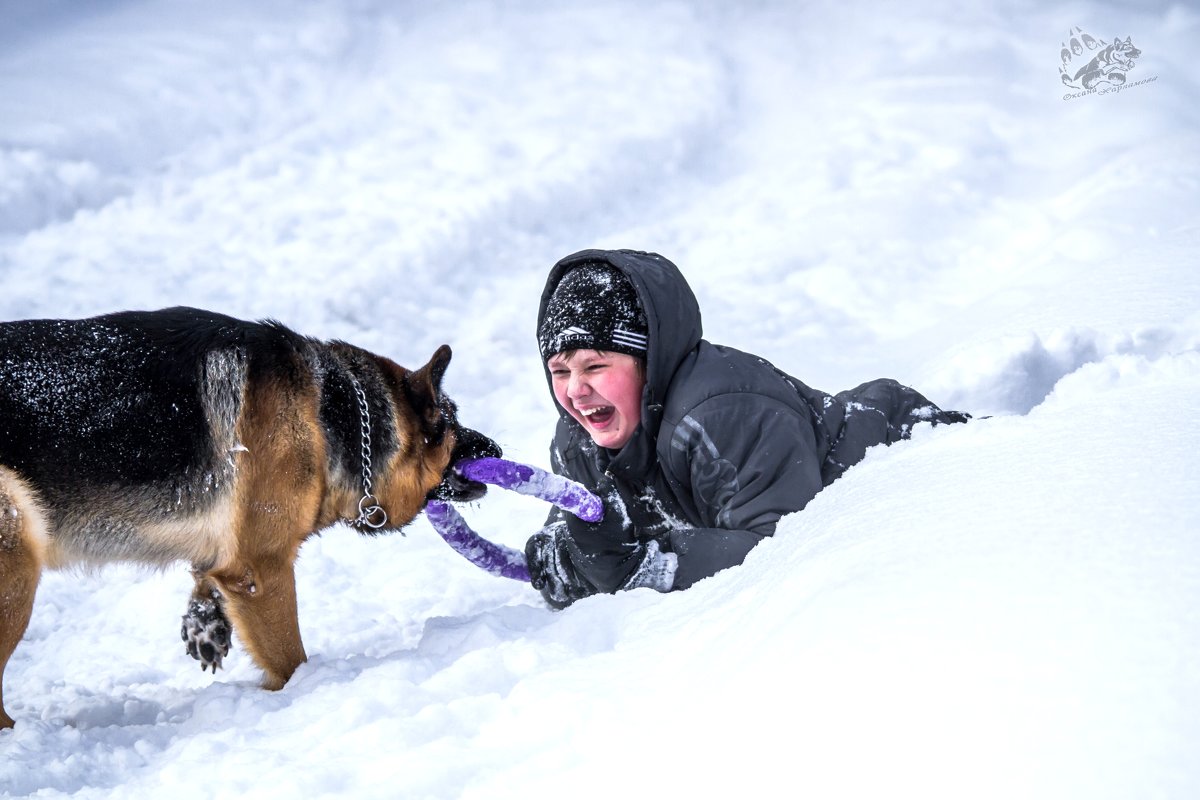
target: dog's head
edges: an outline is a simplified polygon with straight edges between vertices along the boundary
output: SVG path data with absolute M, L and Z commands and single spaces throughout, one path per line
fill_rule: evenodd
M 424 481 L 421 505 L 427 500 L 468 501 L 482 497 L 487 490 L 484 484 L 468 480 L 452 468 L 463 459 L 502 456 L 501 448 L 489 438 L 475 430 L 462 426 L 457 417 L 457 406 L 442 390 L 441 384 L 451 357 L 450 346 L 442 345 L 426 365 L 405 375 L 403 391 L 415 425 L 410 438 L 414 445 L 419 444 L 425 466 L 422 472 Z

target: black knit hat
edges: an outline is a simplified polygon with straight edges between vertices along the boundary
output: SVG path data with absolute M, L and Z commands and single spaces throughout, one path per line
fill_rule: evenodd
M 547 303 L 538 334 L 539 346 L 543 361 L 560 352 L 576 349 L 603 350 L 646 358 L 648 325 L 634 288 L 623 274 L 609 265 L 602 263 L 582 264 L 567 272 L 557 285 Z

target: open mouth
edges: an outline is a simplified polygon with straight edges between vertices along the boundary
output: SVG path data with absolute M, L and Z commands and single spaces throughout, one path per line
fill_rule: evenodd
M 476 500 L 484 496 L 487 491 L 487 486 L 482 483 L 468 479 L 452 466 L 447 470 L 441 483 L 429 493 L 427 498 L 455 502 L 468 502 Z
M 483 497 L 487 491 L 487 485 L 465 477 L 454 465 L 465 459 L 487 457 L 498 458 L 502 456 L 502 449 L 489 438 L 469 428 L 460 428 L 456 431 L 457 443 L 450 464 L 444 472 L 442 481 L 427 495 L 427 499 L 433 499 L 454 502 L 470 502 Z
M 597 427 L 603 427 L 612 421 L 615 415 L 616 411 L 615 407 L 609 406 L 597 406 L 595 407 L 578 409 L 581 416 L 591 425 Z

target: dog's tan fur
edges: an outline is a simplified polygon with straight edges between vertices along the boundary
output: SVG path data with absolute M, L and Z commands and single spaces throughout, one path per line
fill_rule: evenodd
M 41 570 L 119 560 L 165 563 L 181 560 L 193 563 L 196 597 L 219 596 L 239 638 L 264 673 L 264 686 L 280 689 L 306 657 L 299 629 L 293 566 L 302 543 L 311 535 L 337 522 L 357 518 L 363 490 L 361 478 L 331 464 L 327 433 L 322 423 L 318 381 L 297 382 L 294 374 L 253 381 L 237 368 L 223 372 L 228 403 L 207 397 L 204 407 L 212 440 L 229 451 L 229 480 L 219 487 L 220 495 L 200 508 L 164 517 L 142 512 L 132 494 L 101 498 L 96 518 L 109 513 L 114 519 L 135 520 L 132 545 L 106 543 L 97 549 L 88 543 L 97 534 L 54 530 L 37 488 L 10 468 L 0 466 L 0 729 L 14 725 L 3 705 L 3 672 L 27 627 Z M 388 529 L 400 528 L 420 512 L 429 493 L 443 480 L 456 446 L 455 425 L 433 438 L 429 432 L 444 410 L 439 408 L 441 375 L 450 357 L 445 346 L 422 369 L 412 372 L 376 355 L 354 356 L 377 366 L 380 385 L 389 387 L 397 445 L 384 470 L 375 470 L 374 495 L 389 517 Z M 415 409 L 407 400 L 416 395 L 428 401 Z
M 27 628 L 31 613 L 41 565 L 45 559 L 45 534 L 43 517 L 29 488 L 11 471 L 0 467 L 0 599 L 0 647 L 0 729 L 13 726 L 14 722 L 4 709 L 2 677 L 9 658 Z

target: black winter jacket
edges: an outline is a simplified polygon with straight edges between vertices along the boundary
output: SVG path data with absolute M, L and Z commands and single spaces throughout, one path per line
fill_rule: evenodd
M 940 410 L 915 391 L 885 378 L 833 396 L 812 389 L 759 357 L 703 340 L 699 305 L 678 267 L 660 255 L 633 251 L 586 250 L 564 258 L 552 269 L 543 292 L 538 321 L 540 328 L 550 296 L 565 273 L 580 264 L 604 262 L 628 276 L 640 299 L 650 329 L 640 427 L 619 452 L 598 447 L 576 421 L 562 408 L 551 450 L 553 471 L 594 488 L 607 476 L 615 483 L 642 541 L 656 540 L 661 551 L 677 557 L 673 585 L 659 588 L 684 588 L 727 567 L 739 565 L 753 546 L 773 533 L 780 516 L 802 509 L 821 490 L 863 457 L 868 446 L 907 438 L 913 425 L 922 421 L 941 423 L 964 421 L 967 415 Z M 614 559 L 612 574 L 596 588 L 602 591 L 630 588 L 630 561 Z M 555 510 L 546 526 L 560 525 L 563 513 Z

